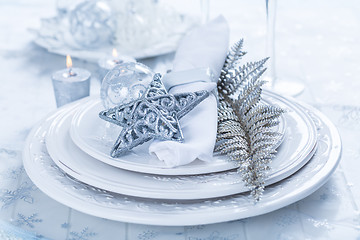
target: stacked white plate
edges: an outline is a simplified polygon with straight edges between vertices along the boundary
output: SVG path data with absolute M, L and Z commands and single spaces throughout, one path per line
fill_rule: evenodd
M 109 152 L 121 129 L 113 126 L 99 118 L 98 114 L 102 109 L 100 100 L 92 98 L 87 98 L 61 108 L 34 127 L 27 140 L 24 152 L 24 166 L 30 178 L 45 193 L 56 200 L 70 207 L 89 214 L 108 219 L 135 223 L 157 225 L 186 225 L 205 224 L 238 219 L 259 215 L 284 207 L 307 196 L 323 185 L 335 169 L 338 163 L 341 151 L 341 143 L 337 130 L 327 118 L 316 110 L 308 106 L 304 107 L 295 102 L 270 92 L 264 92 L 264 103 L 276 105 L 286 110 L 276 130 L 284 135 L 279 142 L 276 156 L 271 164 L 271 169 L 266 180 L 266 188 L 261 201 L 255 204 L 236 169 L 235 165 L 222 155 L 215 156 L 214 162 L 209 163 L 198 161 L 175 168 L 168 168 L 155 157 L 148 154 L 146 143 L 122 158 L 110 158 Z

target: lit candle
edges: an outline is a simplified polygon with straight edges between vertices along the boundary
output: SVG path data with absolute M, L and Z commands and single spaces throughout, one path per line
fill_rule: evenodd
M 119 56 L 117 50 L 114 48 L 112 51 L 112 55 L 107 57 L 102 58 L 98 61 L 98 65 L 99 65 L 101 69 L 100 74 L 100 81 L 102 81 L 107 72 L 112 69 L 116 66 L 123 63 L 130 62 L 135 62 L 137 61 L 133 58 L 128 56 L 123 55 Z
M 84 97 L 89 96 L 90 90 L 90 80 L 91 76 L 90 72 L 84 69 L 76 68 L 72 68 L 72 62 L 71 58 L 68 54 L 66 57 L 66 64 L 67 68 L 56 72 L 52 75 L 52 79 L 56 101 L 57 107 L 61 106 Z

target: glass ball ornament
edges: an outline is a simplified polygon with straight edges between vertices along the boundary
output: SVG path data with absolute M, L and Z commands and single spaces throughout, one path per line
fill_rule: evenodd
M 108 45 L 112 44 L 115 35 L 116 27 L 116 23 L 115 16 L 112 11 L 108 3 L 104 1 L 88 0 L 79 4 L 70 12 L 69 17 L 70 31 L 76 43 L 80 46 L 85 48 L 94 47 L 99 47 L 104 45 Z
M 100 95 L 104 107 L 107 109 L 124 104 L 128 103 L 135 100 L 143 95 L 152 80 L 155 73 L 148 67 L 140 63 L 132 62 L 128 62 L 116 66 L 111 70 L 107 73 L 102 82 Z

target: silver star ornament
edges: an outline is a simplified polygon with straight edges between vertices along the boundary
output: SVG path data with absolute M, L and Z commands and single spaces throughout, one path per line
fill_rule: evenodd
M 209 96 L 209 91 L 200 91 L 187 93 L 173 94 L 169 94 L 162 83 L 160 74 L 155 74 L 153 79 L 146 91 L 141 97 L 129 103 L 125 104 L 106 110 L 100 112 L 99 117 L 104 120 L 123 127 L 121 132 L 112 149 L 110 155 L 113 157 L 120 157 L 135 147 L 144 143 L 152 139 L 167 140 L 182 142 L 184 139 L 179 123 L 179 119 L 183 117 L 202 101 Z

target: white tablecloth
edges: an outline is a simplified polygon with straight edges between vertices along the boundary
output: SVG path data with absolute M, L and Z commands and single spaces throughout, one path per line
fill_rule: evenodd
M 287 207 L 265 215 L 241 220 L 217 224 L 186 227 L 165 227 L 130 224 L 106 220 L 84 214 L 60 204 L 43 194 L 28 178 L 22 166 L 22 150 L 26 137 L 33 125 L 56 108 L 50 76 L 53 71 L 64 68 L 64 57 L 52 54 L 32 43 L 33 37 L 27 29 L 40 27 L 40 17 L 52 17 L 55 13 L 55 1 L 35 0 L 3 0 L 0 4 L 0 193 L 0 238 L 13 237 L 17 239 L 41 238 L 79 240 L 114 239 L 136 239 L 143 240 L 172 239 L 201 240 L 270 239 L 360 239 L 360 176 L 359 172 L 360 166 L 360 79 L 360 19 L 359 15 L 360 5 L 357 0 L 340 1 L 278 0 L 276 50 L 277 74 L 280 79 L 296 79 L 306 85 L 305 92 L 297 98 L 318 108 L 330 118 L 339 129 L 343 143 L 343 152 L 341 162 L 335 173 L 325 185 L 308 197 Z M 245 50 L 249 53 L 244 60 L 258 60 L 266 56 L 265 45 L 266 33 L 265 0 L 247 1 L 219 1 L 211 0 L 210 5 L 210 16 L 215 16 L 219 13 L 223 13 L 230 23 L 232 43 L 241 38 L 245 38 Z M 171 67 L 173 55 L 169 54 L 141 61 L 162 72 Z M 93 74 L 91 94 L 96 95 L 99 91 L 98 70 L 97 65 L 74 59 L 74 66 L 90 69 Z

